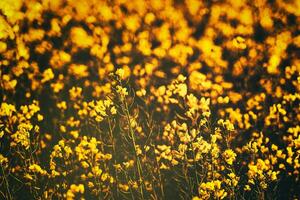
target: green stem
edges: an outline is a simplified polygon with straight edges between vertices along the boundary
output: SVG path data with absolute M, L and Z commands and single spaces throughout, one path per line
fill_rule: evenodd
M 2 164 L 1 163 L 1 168 L 5 182 L 6 187 L 8 195 L 8 199 L 11 200 L 12 200 L 12 197 L 10 191 L 9 186 L 6 175 L 5 174 Z
M 116 155 L 115 142 L 113 134 L 111 122 L 110 118 L 108 118 L 109 130 L 111 138 L 111 141 L 113 149 L 114 165 L 116 165 L 117 164 Z M 118 173 L 116 169 L 115 168 L 116 184 L 117 196 L 119 199 L 119 195 L 118 180 Z
M 136 141 L 135 138 L 134 133 L 131 126 L 130 115 L 127 103 L 125 100 L 123 103 L 125 107 L 125 114 L 127 119 L 128 127 L 129 125 L 129 130 L 131 137 L 134 148 L 135 155 L 137 162 L 137 168 L 139 179 L 139 181 L 141 185 L 140 190 L 142 198 L 143 200 L 144 198 L 143 187 L 142 174 L 142 170 L 141 163 L 136 150 L 137 149 L 136 145 Z

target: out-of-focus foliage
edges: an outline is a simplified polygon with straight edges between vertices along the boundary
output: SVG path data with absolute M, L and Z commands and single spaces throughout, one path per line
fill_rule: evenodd
M 300 69 L 300 0 L 222 0 L 218 1 L 176 0 L 116 0 L 110 1 L 88 0 L 0 0 L 0 78 L 1 91 L 0 122 L 0 199 L 215 199 L 299 199 L 300 141 L 299 111 Z

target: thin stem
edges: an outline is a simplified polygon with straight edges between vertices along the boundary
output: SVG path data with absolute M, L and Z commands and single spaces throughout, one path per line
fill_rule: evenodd
M 117 164 L 116 155 L 115 142 L 113 134 L 112 126 L 111 122 L 110 117 L 108 119 L 109 129 L 111 140 L 112 145 L 113 149 L 114 159 L 114 165 L 116 165 Z M 118 173 L 116 168 L 115 170 L 116 182 L 117 188 L 116 186 L 117 192 L 117 197 L 119 197 L 118 179 Z
M 131 137 L 134 148 L 135 155 L 137 162 L 137 168 L 139 179 L 139 181 L 141 185 L 140 190 L 142 197 L 143 200 L 144 198 L 143 188 L 142 173 L 142 169 L 139 157 L 138 156 L 136 149 L 137 149 L 136 144 L 136 140 L 134 134 L 134 133 L 131 126 L 130 115 L 127 103 L 124 99 L 123 105 L 125 106 L 125 114 L 127 119 L 128 127 L 129 125 L 129 130 Z
M 12 200 L 12 198 L 9 187 L 9 182 L 8 184 L 7 178 L 4 171 L 2 164 L 1 163 L 1 168 L 5 182 L 6 187 L 8 195 L 8 199 L 11 200 Z

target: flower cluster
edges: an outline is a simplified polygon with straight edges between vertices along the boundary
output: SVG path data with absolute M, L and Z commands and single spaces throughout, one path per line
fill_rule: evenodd
M 178 199 L 296 199 L 300 196 L 298 187 L 300 178 L 300 108 L 300 70 L 299 1 L 235 0 L 212 1 L 184 0 L 102 0 L 0 0 L 0 199 Z

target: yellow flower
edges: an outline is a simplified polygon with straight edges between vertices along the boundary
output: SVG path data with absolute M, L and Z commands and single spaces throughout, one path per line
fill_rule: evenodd
M 71 101 L 72 100 L 74 100 L 81 97 L 82 92 L 82 88 L 80 87 L 72 87 L 69 91 Z
M 146 90 L 145 89 L 140 89 L 142 90 L 138 90 L 136 93 L 137 96 L 142 97 L 146 95 Z
M 93 37 L 89 36 L 85 30 L 83 28 L 79 27 L 73 27 L 71 30 L 70 37 L 72 42 L 77 46 L 81 48 L 86 48 L 92 46 L 92 45 L 94 42 L 94 41 Z
M 0 155 L 0 165 L 2 166 L 6 166 L 8 162 L 8 158 L 4 157 L 1 153 Z
M 103 182 L 107 180 L 109 176 L 107 173 L 103 173 L 101 176 L 101 181 L 103 181 Z
M 128 95 L 127 88 L 125 88 L 121 86 L 117 85 L 116 88 L 117 93 L 121 95 L 121 98 L 123 98 Z
M 43 83 L 47 82 L 48 81 L 53 79 L 54 78 L 54 74 L 51 68 L 46 69 L 43 73 L 43 77 L 41 81 Z
M 14 90 L 17 84 L 17 80 L 16 79 L 12 79 L 11 76 L 10 76 L 6 74 L 5 73 L 2 77 L 3 85 L 5 90 Z
M 18 129 L 15 133 L 11 135 L 11 137 L 13 140 L 11 143 L 12 148 L 18 144 L 19 144 L 25 148 L 25 149 L 29 149 L 30 145 L 30 131 L 31 131 L 33 127 L 32 124 L 28 123 L 22 123 L 18 125 Z
M 184 97 L 187 95 L 187 85 L 183 83 L 182 84 L 178 84 L 177 87 L 176 93 L 180 94 L 179 95 L 179 96 Z
M 67 192 L 66 196 L 67 200 L 71 200 L 75 199 L 75 194 L 78 193 L 83 194 L 85 190 L 84 185 L 82 184 L 77 185 L 73 184 L 72 184 Z
M 33 164 L 29 166 L 29 170 L 32 172 L 42 174 L 40 175 L 45 175 L 48 173 L 46 171 L 42 169 L 39 165 L 35 164 Z
M 76 77 L 77 78 L 83 78 L 88 76 L 89 74 L 88 70 L 88 66 L 81 64 L 71 64 L 69 67 L 68 71 L 70 75 L 72 75 Z
M 29 180 L 33 180 L 33 178 L 30 174 L 26 173 L 24 177 L 25 178 Z
M 6 102 L 2 102 L 1 105 L 0 112 L 0 116 L 4 116 L 11 117 L 14 111 L 15 113 L 16 111 L 15 106 L 11 104 L 7 104 Z
M 242 37 L 239 36 L 233 39 L 233 46 L 239 49 L 243 49 L 247 48 L 247 45 L 245 43 L 245 39 Z
M 42 121 L 44 119 L 43 115 L 39 114 L 37 116 L 38 121 Z
M 229 149 L 227 149 L 223 154 L 224 157 L 226 162 L 228 163 L 226 164 L 232 165 L 235 160 L 237 155 L 236 154 L 233 150 Z
M 251 189 L 252 188 L 248 185 L 245 185 L 244 190 L 246 191 L 250 191 Z
M 118 69 L 117 69 L 115 73 L 116 73 L 117 76 L 121 79 L 123 79 L 125 71 L 123 70 L 125 69 L 120 68 Z
M 129 186 L 127 184 L 123 184 L 119 183 L 118 187 L 122 190 L 126 192 L 129 190 Z
M 57 108 L 64 110 L 68 109 L 67 108 L 67 106 L 66 101 L 62 101 L 57 103 Z

